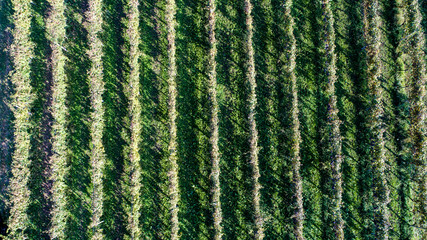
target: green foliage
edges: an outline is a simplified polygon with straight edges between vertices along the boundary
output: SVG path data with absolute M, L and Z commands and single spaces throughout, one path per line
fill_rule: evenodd
M 359 69 L 360 65 L 359 57 L 361 53 L 358 49 L 362 48 L 360 41 L 362 35 L 360 27 L 361 20 L 358 3 L 354 4 L 346 1 L 340 1 L 332 5 L 335 19 L 337 66 L 337 78 L 336 88 L 338 101 L 337 103 L 339 111 L 338 117 L 342 122 L 341 127 L 343 163 L 342 167 L 343 181 L 343 206 L 342 204 L 343 219 L 345 223 L 344 236 L 351 239 L 361 239 L 361 229 L 362 221 L 360 213 L 361 205 L 360 186 L 359 182 L 360 178 L 360 173 L 359 171 L 361 154 L 357 151 L 361 141 L 359 137 L 358 115 L 357 112 L 361 110 L 361 105 L 358 106 L 356 97 L 357 89 L 356 83 L 361 81 Z
M 426 1 L 414 0 L 316 0 L 245 0 L 239 1 L 139 0 L 0 0 L 0 233 L 10 239 L 336 239 L 426 239 L 426 153 L 425 61 Z
M 337 106 L 336 85 L 337 80 L 336 53 L 336 42 L 335 25 L 335 18 L 331 9 L 331 2 L 327 0 L 321 0 L 320 6 L 322 14 L 319 23 L 322 29 L 320 33 L 321 39 L 319 46 L 319 52 L 321 63 L 319 70 L 324 73 L 318 75 L 320 80 L 318 84 L 320 87 L 319 92 L 321 105 L 319 106 L 320 110 L 319 118 L 321 123 L 321 147 L 322 163 L 325 173 L 323 179 L 324 185 L 322 190 L 328 196 L 325 200 L 324 205 L 324 222 L 329 224 L 325 224 L 324 239 L 327 239 L 333 236 L 334 239 L 344 239 L 344 222 L 342 216 L 342 196 L 343 192 L 342 183 L 342 139 L 340 129 L 341 122 L 338 117 L 339 111 Z
M 105 33 L 103 28 L 105 19 L 102 12 L 105 8 L 105 1 L 99 0 L 90 0 L 87 15 L 88 21 L 87 30 L 90 41 L 88 54 L 91 62 L 91 66 L 88 73 L 89 77 L 89 86 L 91 97 L 91 119 L 90 132 L 91 140 L 90 144 L 91 184 L 91 222 L 89 226 L 90 238 L 94 240 L 104 239 L 107 233 L 105 231 L 106 227 L 104 213 L 105 215 L 105 206 L 106 198 L 111 197 L 106 194 L 105 177 L 106 167 L 108 166 L 104 140 L 105 130 L 105 107 L 103 95 L 105 91 L 104 66 L 103 61 L 105 57 L 102 38 L 102 33 Z
M 30 75 L 31 67 L 28 61 L 24 61 L 25 58 L 33 58 L 34 52 L 34 44 L 30 39 L 31 8 L 28 2 L 13 1 L 12 3 L 15 12 L 19 12 L 19 15 L 14 13 L 14 44 L 11 53 L 13 60 L 15 70 L 11 78 L 12 83 L 14 84 L 15 92 L 13 104 L 15 106 L 14 117 L 15 118 L 14 125 L 15 147 L 12 163 L 12 176 L 9 189 L 11 209 L 10 210 L 10 216 L 8 222 L 8 234 L 10 239 L 18 237 L 22 238 L 27 237 L 32 226 L 27 212 L 30 204 L 30 191 L 28 188 L 28 184 L 30 176 L 30 170 L 27 166 L 31 163 L 29 150 L 30 148 L 30 137 L 28 133 L 30 128 L 29 111 L 33 100 Z M 21 51 L 25 54 L 16 54 Z
M 13 1 L 14 17 L 13 44 L 10 49 L 14 68 L 11 78 L 15 90 L 12 105 L 14 109 L 14 126 L 15 148 L 13 156 L 11 171 L 12 175 L 9 187 L 10 199 L 9 236 L 11 238 L 45 238 L 48 227 L 49 199 L 46 199 L 50 189 L 41 187 L 48 182 L 48 174 L 43 170 L 48 167 L 48 157 L 50 153 L 50 148 L 48 142 L 50 135 L 48 121 L 50 117 L 46 107 L 49 103 L 46 95 L 49 89 L 45 84 L 46 78 L 46 60 L 43 56 L 47 54 L 47 42 L 45 36 L 45 25 L 42 19 L 46 9 L 46 2 L 42 0 L 33 5 L 28 1 Z
M 416 183 L 416 188 L 415 212 L 416 224 L 419 228 L 415 236 L 422 238 L 427 238 L 427 221 L 425 216 L 427 215 L 427 154 L 426 121 L 425 119 L 427 110 L 425 105 L 426 93 L 426 80 L 425 45 L 426 47 L 425 35 L 421 25 L 422 19 L 418 0 L 405 1 L 407 20 L 406 30 L 407 36 L 407 52 L 409 56 L 408 82 L 409 88 L 410 114 L 410 120 L 411 124 L 410 128 L 412 145 L 412 159 L 414 179 Z
M 11 101 L 11 97 L 13 93 L 13 88 L 9 73 L 12 69 L 10 51 L 9 47 L 12 41 L 10 16 L 12 15 L 12 7 L 10 1 L 1 1 L 0 6 L 3 9 L 0 12 L 0 86 L 0 142 L 2 142 L 0 149 L 0 219 L 0 235 L 6 233 L 6 221 L 8 217 L 8 209 L 7 205 L 8 197 L 7 190 L 9 183 L 11 170 L 10 170 L 12 158 L 13 146 L 13 133 L 12 128 L 13 115 L 12 110 L 9 104 Z
M 255 5 L 253 9 L 255 30 L 254 36 L 256 57 L 255 62 L 257 69 L 257 93 L 258 103 L 256 116 L 259 132 L 259 166 L 262 174 L 260 178 L 262 202 L 265 218 L 265 233 L 267 237 L 272 236 L 276 237 L 283 236 L 289 237 L 292 232 L 293 226 L 291 217 L 294 212 L 293 207 L 288 205 L 289 201 L 296 201 L 292 197 L 293 188 L 286 183 L 292 181 L 290 157 L 291 145 L 290 135 L 294 134 L 291 129 L 287 129 L 286 133 L 280 130 L 287 128 L 291 117 L 284 113 L 291 111 L 292 101 L 291 85 L 293 80 L 291 75 L 293 71 L 287 69 L 292 60 L 287 56 L 286 52 L 292 52 L 293 44 L 287 44 L 293 40 L 293 26 L 291 26 L 290 6 L 285 7 L 280 5 L 277 1 L 271 1 L 267 0 Z M 282 8 L 279 13 L 274 13 L 274 8 Z M 275 59 L 280 53 L 280 63 Z M 275 26 L 274 22 L 283 23 Z
M 297 9 L 307 9 L 307 11 L 296 10 L 294 16 L 296 24 L 295 31 L 298 49 L 296 61 L 296 69 L 300 115 L 301 129 L 301 176 L 303 180 L 303 195 L 305 219 L 304 226 L 304 237 L 308 239 L 322 239 L 322 201 L 320 163 L 320 154 L 318 144 L 320 142 L 319 121 L 318 117 L 319 113 L 318 105 L 319 103 L 317 75 L 319 70 L 316 62 L 320 61 L 316 52 L 318 37 L 316 30 L 318 26 L 316 23 L 316 14 L 317 6 L 310 1 L 301 1 L 293 3 Z M 306 14 L 311 17 L 302 17 Z
M 47 28 L 50 38 L 52 53 L 51 62 L 52 60 L 52 115 L 53 119 L 52 134 L 52 155 L 51 159 L 52 169 L 52 173 L 51 177 L 53 182 L 52 187 L 52 200 L 53 204 L 52 215 L 52 226 L 50 230 L 51 239 L 63 239 L 67 238 L 71 235 L 68 230 L 70 219 L 73 216 L 68 205 L 72 202 L 69 200 L 70 190 L 68 181 L 69 177 L 69 164 L 70 154 L 68 142 L 69 138 L 67 114 L 69 113 L 67 100 L 68 88 L 68 84 L 67 77 L 65 73 L 65 67 L 67 60 L 63 48 L 65 42 L 66 30 L 66 23 L 65 10 L 66 6 L 63 1 L 50 1 L 52 8 L 47 24 Z

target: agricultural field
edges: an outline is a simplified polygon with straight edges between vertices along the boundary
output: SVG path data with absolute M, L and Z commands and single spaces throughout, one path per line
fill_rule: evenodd
M 31 239 L 121 240 L 152 239 L 191 240 L 252 239 L 341 240 L 345 239 L 384 240 L 427 240 L 427 133 L 426 62 L 427 0 L 0 0 L 0 239 L 10 240 Z

